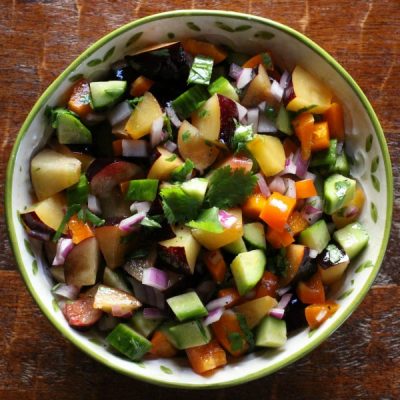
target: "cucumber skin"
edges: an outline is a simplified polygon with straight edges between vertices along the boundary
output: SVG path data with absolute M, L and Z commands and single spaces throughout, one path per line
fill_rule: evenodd
M 161 324 L 161 320 L 147 319 L 146 320 L 143 316 L 143 310 L 138 310 L 140 311 L 136 311 L 131 319 L 131 323 L 134 329 L 135 330 L 142 335 L 146 337 L 147 337 L 156 330 L 159 325 Z
M 257 249 L 266 250 L 267 247 L 266 242 L 264 228 L 262 224 L 257 222 L 253 222 L 255 223 L 249 223 L 244 225 L 244 239 L 252 246 Z
M 354 197 L 356 186 L 356 181 L 354 180 L 339 174 L 334 174 L 327 178 L 324 183 L 324 212 L 329 215 L 331 215 L 343 207 Z M 348 185 L 344 193 L 339 193 L 342 189 L 336 186 L 341 183 Z
M 88 128 L 76 117 L 69 113 L 60 113 L 57 117 L 57 137 L 60 144 L 92 144 L 92 134 Z
M 167 303 L 174 313 L 180 322 L 187 321 L 185 320 L 200 318 L 208 315 L 208 312 L 201 301 L 196 292 L 189 292 L 183 294 L 172 297 L 167 299 Z
M 211 333 L 208 326 L 203 326 L 200 321 L 196 320 L 196 321 L 187 322 L 176 325 L 167 325 L 161 329 L 167 336 L 168 340 L 172 343 L 174 347 L 178 348 L 179 350 L 183 350 L 188 348 L 195 347 L 209 343 L 211 339 Z
M 320 220 L 315 223 L 301 232 L 299 236 L 299 242 L 304 245 L 308 247 L 318 251 L 320 254 L 328 244 L 330 240 L 330 236 L 325 220 Z

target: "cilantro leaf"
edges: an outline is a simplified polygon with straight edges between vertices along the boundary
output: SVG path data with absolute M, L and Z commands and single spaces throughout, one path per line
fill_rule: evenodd
M 244 343 L 243 344 L 244 341 L 240 333 L 236 332 L 231 332 L 228 334 L 228 338 L 230 345 L 231 349 L 233 352 L 240 351 L 243 349 Z
M 228 166 L 218 169 L 214 172 L 210 179 L 209 186 L 206 196 L 206 202 L 211 207 L 215 206 L 221 209 L 227 209 L 239 205 L 244 202 L 247 197 L 251 194 L 257 182 L 257 178 L 251 172 L 247 172 L 243 169 L 239 169 L 231 170 L 231 168 L 228 164 Z
M 255 346 L 255 342 L 253 334 L 250 329 L 245 318 L 243 314 L 237 313 L 237 317 L 239 324 L 240 327 L 243 332 L 245 339 L 249 346 L 249 351 L 253 351 L 252 350 Z
M 141 221 L 140 225 L 150 228 L 161 228 L 161 226 L 159 222 L 156 219 L 148 217 L 146 217 Z
M 286 256 L 286 249 L 282 248 L 275 256 L 268 257 L 268 264 L 267 269 L 271 272 L 278 276 L 282 277 L 286 276 L 289 263 Z
M 175 185 L 161 189 L 160 194 L 162 201 L 162 205 L 165 216 L 170 224 L 171 224 L 193 220 L 197 217 L 201 206 L 201 202 L 188 194 L 179 186 Z
M 171 175 L 173 180 L 182 182 L 185 181 L 187 176 L 192 172 L 195 165 L 194 164 L 190 159 L 187 159 L 184 164 L 178 167 L 173 171 Z
M 197 220 L 193 220 L 186 224 L 186 226 L 193 228 L 202 230 L 214 233 L 220 233 L 224 230 L 220 222 L 218 216 L 219 210 L 216 206 L 202 211 Z
M 242 150 L 246 143 L 250 142 L 253 139 L 254 135 L 252 125 L 245 125 L 237 124 L 236 127 L 233 138 L 232 139 L 232 147 L 234 151 L 238 151 Z
M 135 109 L 138 104 L 143 100 L 143 96 L 139 97 L 136 97 L 132 99 L 128 100 L 128 104 L 129 104 L 131 108 Z

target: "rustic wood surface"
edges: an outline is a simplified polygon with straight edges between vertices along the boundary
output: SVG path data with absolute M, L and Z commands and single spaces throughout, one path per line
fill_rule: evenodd
M 190 0 L 127 1 L 83 0 L 0 0 L 0 130 L 1 134 L 0 181 L 1 198 L 3 199 L 5 170 L 10 151 L 20 126 L 39 95 L 60 72 L 90 44 L 109 31 L 131 20 L 157 12 L 186 8 L 223 9 L 251 13 L 283 22 L 306 34 L 332 54 L 353 76 L 369 98 L 379 117 L 387 138 L 392 158 L 395 186 L 395 208 L 391 239 L 383 265 L 371 291 L 358 309 L 332 337 L 308 356 L 276 374 L 236 388 L 207 392 L 176 391 L 157 387 L 119 375 L 89 358 L 64 339 L 41 314 L 28 293 L 18 273 L 7 238 L 4 217 L 0 222 L 0 399 L 109 399 L 132 398 L 172 399 L 188 397 L 192 399 L 329 399 L 400 399 L 400 254 L 399 250 L 400 228 L 400 107 L 398 86 L 400 82 L 399 42 L 400 32 L 400 2 L 396 0 L 308 0 Z M 4 209 L 1 203 L 0 213 L 3 218 Z

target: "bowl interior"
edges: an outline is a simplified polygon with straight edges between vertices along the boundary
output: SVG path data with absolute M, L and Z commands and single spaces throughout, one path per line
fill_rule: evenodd
M 328 337 L 353 311 L 365 295 L 379 269 L 388 239 L 392 208 L 392 179 L 390 161 L 382 130 L 372 108 L 359 88 L 337 62 L 310 40 L 289 28 L 269 20 L 242 14 L 192 10 L 160 14 L 133 22 L 107 35 L 87 50 L 65 70 L 55 82 L 49 87 L 33 108 L 22 128 L 10 159 L 7 177 L 6 200 L 7 221 L 12 244 L 21 272 L 30 291 L 44 313 L 62 334 L 94 358 L 122 373 L 158 384 L 179 387 L 218 387 L 237 384 L 271 373 L 301 357 Z M 345 278 L 332 298 L 340 304 L 339 311 L 314 332 L 305 329 L 291 336 L 283 350 L 272 350 L 258 351 L 230 364 L 209 377 L 202 377 L 193 373 L 184 360 L 148 360 L 138 363 L 130 362 L 109 351 L 102 339 L 93 332 L 79 333 L 69 327 L 50 292 L 53 283 L 49 277 L 39 246 L 30 242 L 19 220 L 18 212 L 32 203 L 29 169 L 29 162 L 33 154 L 44 145 L 51 132 L 44 114 L 46 106 L 56 105 L 73 82 L 83 76 L 93 79 L 100 78 L 112 63 L 127 54 L 151 44 L 182 39 L 187 37 L 202 38 L 253 54 L 266 49 L 271 50 L 280 65 L 289 69 L 299 63 L 330 86 L 345 109 L 347 145 L 353 159 L 352 173 L 362 185 L 367 199 L 361 218 L 372 238 L 367 249 L 351 264 Z

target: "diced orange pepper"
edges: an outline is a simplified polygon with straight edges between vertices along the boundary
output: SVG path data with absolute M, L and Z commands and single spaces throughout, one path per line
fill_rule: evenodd
M 291 233 L 285 230 L 281 231 L 276 230 L 270 227 L 269 227 L 266 234 L 266 239 L 272 246 L 273 247 L 277 249 L 289 246 L 290 244 L 294 242 L 294 238 Z
M 241 66 L 244 68 L 254 68 L 258 67 L 258 65 L 262 64 L 265 68 L 266 69 L 273 69 L 272 62 L 272 60 L 270 54 L 266 52 L 255 55 L 248 60 Z M 266 62 L 269 61 L 268 63 Z
M 305 304 L 325 303 L 325 293 L 324 288 L 319 271 L 310 278 L 306 281 L 300 281 L 297 286 L 296 291 L 298 298 Z
M 267 198 L 260 193 L 256 194 L 253 194 L 248 197 L 245 202 L 242 206 L 242 211 L 244 216 L 250 219 L 258 219 L 261 212 L 266 204 L 267 200 Z
M 141 75 L 132 82 L 130 90 L 130 94 L 135 97 L 137 97 L 141 96 L 146 92 L 150 90 L 154 83 L 155 82 L 151 80 L 142 75 Z
M 68 102 L 68 107 L 71 111 L 75 112 L 78 116 L 83 117 L 87 116 L 92 110 L 90 103 L 90 88 L 89 83 L 85 80 L 79 80 L 73 87 L 71 96 Z
M 259 283 L 257 284 L 256 289 L 256 298 L 260 298 L 262 297 L 269 296 L 275 298 L 276 296 L 276 291 L 278 287 L 278 277 L 274 274 L 268 271 L 265 271 Z
M 335 226 L 338 229 L 342 228 L 352 222 L 356 221 L 361 213 L 365 202 L 365 195 L 363 189 L 357 183 L 355 194 L 353 198 L 344 208 L 339 210 L 332 215 L 332 219 Z M 351 207 L 356 207 L 357 211 L 353 213 L 346 217 L 343 213 L 343 210 Z
M 292 235 L 295 236 L 301 232 L 309 226 L 309 225 L 306 219 L 302 217 L 301 213 L 297 211 L 293 211 L 288 220 L 289 230 Z
M 72 239 L 74 244 L 78 244 L 84 240 L 91 237 L 94 237 L 94 234 L 88 224 L 80 220 L 77 216 L 78 215 L 73 215 L 70 219 L 68 223 L 68 227 L 70 234 L 71 232 Z
M 201 374 L 214 370 L 216 368 L 223 366 L 227 364 L 226 353 L 216 340 L 213 340 L 207 344 L 186 349 L 186 353 L 190 364 L 194 372 Z
M 153 335 L 151 340 L 152 346 L 149 352 L 152 355 L 161 358 L 170 358 L 174 357 L 177 353 L 177 351 L 173 345 L 169 342 L 165 334 L 157 329 Z
M 315 187 L 314 183 L 312 179 L 307 179 L 295 182 L 296 192 L 296 197 L 299 199 L 303 199 L 315 196 L 317 196 L 317 191 Z
M 336 312 L 339 307 L 340 306 L 332 301 L 326 301 L 326 303 L 320 304 L 314 304 L 310 305 L 305 308 L 305 316 L 310 329 L 314 329 L 319 327 L 319 326 Z
M 298 147 L 294 141 L 290 138 L 288 137 L 284 139 L 283 144 L 284 149 L 286 158 L 290 156 L 290 154 L 294 154 L 297 152 L 298 148 Z
M 195 56 L 200 55 L 211 57 L 214 61 L 215 64 L 222 62 L 228 55 L 226 51 L 219 47 L 213 44 L 193 39 L 186 39 L 182 43 L 184 50 L 191 54 Z
M 328 124 L 326 121 L 322 121 L 324 122 L 319 122 L 314 124 L 314 128 L 312 138 L 311 150 L 314 151 L 320 151 L 329 148 L 330 140 L 329 141 L 330 138 Z
M 122 156 L 122 140 L 124 139 L 119 139 L 112 142 L 113 149 L 113 152 L 114 156 Z
M 223 282 L 224 280 L 227 269 L 227 266 L 220 250 L 216 250 L 212 251 L 205 251 L 203 259 L 214 281 L 219 284 Z
M 306 112 L 301 114 L 294 119 L 292 123 L 294 127 L 295 132 L 301 143 L 301 151 L 303 159 L 307 160 L 310 158 L 311 154 L 312 138 L 314 130 L 314 118 L 312 114 Z
M 272 228 L 281 232 L 285 229 L 288 219 L 296 204 L 296 199 L 283 195 L 275 191 L 267 200 L 261 213 L 260 214 L 260 218 L 265 222 Z
M 236 313 L 230 310 L 226 310 L 218 321 L 210 325 L 215 336 L 218 341 L 231 355 L 235 356 L 239 356 L 245 353 L 248 349 L 249 345 L 241 328 Z
M 240 303 L 241 299 L 241 297 L 237 289 L 232 287 L 231 288 L 227 288 L 221 289 L 218 291 L 218 296 L 219 298 L 224 297 L 230 297 L 231 300 L 225 305 L 226 309 L 230 308 Z
M 324 117 L 328 124 L 331 138 L 335 138 L 339 141 L 344 141 L 345 132 L 344 127 L 344 121 L 343 110 L 342 106 L 338 103 L 332 103 L 329 109 L 324 113 Z

